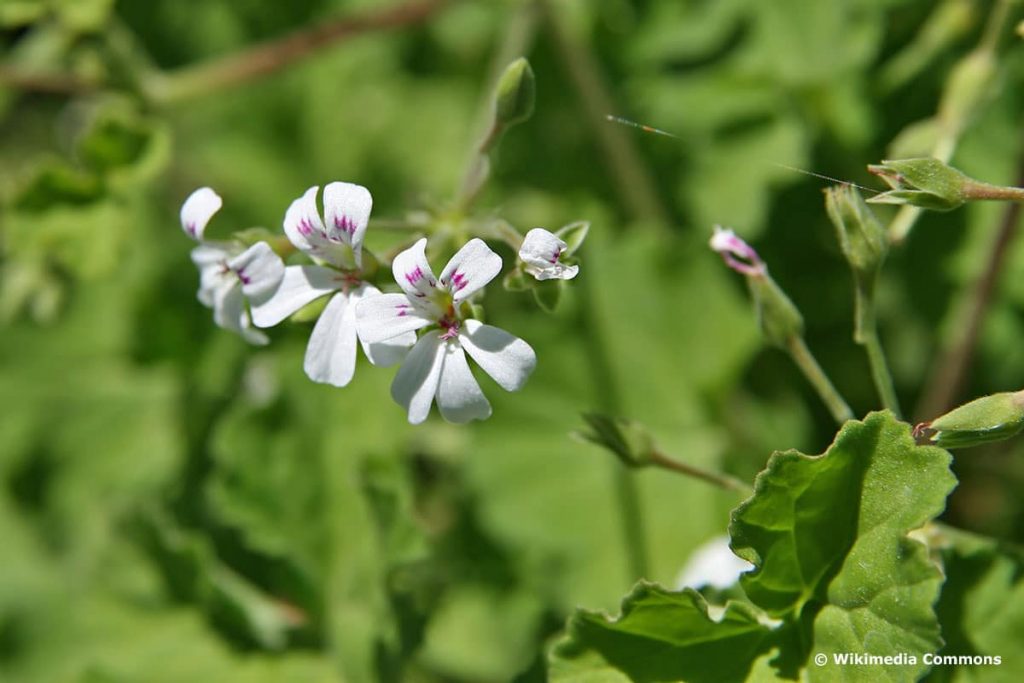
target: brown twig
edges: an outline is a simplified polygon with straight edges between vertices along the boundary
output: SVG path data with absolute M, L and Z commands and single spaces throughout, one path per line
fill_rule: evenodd
M 410 0 L 403 3 L 373 10 L 356 16 L 345 17 L 296 31 L 283 37 L 257 44 L 228 55 L 166 73 L 155 71 L 144 76 L 141 85 L 145 96 L 157 103 L 167 103 L 206 93 L 215 92 L 264 76 L 309 57 L 320 49 L 369 32 L 397 28 L 422 22 L 459 0 Z M 23 72 L 9 66 L 0 66 L 0 85 L 27 91 L 72 95 L 87 93 L 103 87 L 104 83 L 84 80 L 71 74 Z
M 983 271 L 973 287 L 966 307 L 960 317 L 963 323 L 953 328 L 962 331 L 959 337 L 939 354 L 929 374 L 930 378 L 915 413 L 918 421 L 934 418 L 950 409 L 962 390 L 978 341 L 989 306 L 993 298 L 1011 246 L 1019 231 L 1019 222 L 1022 204 L 1017 201 L 1007 204 L 1001 216 L 997 233 L 990 248 Z M 1024 185 L 1024 152 L 1019 161 L 1017 185 Z
M 0 65 L 0 86 L 18 90 L 48 94 L 81 94 L 93 91 L 98 86 L 95 82 L 85 80 L 75 75 L 63 73 L 24 71 L 12 67 L 8 65 Z
M 249 47 L 236 53 L 165 75 L 152 94 L 158 100 L 175 100 L 187 98 L 196 91 L 209 92 L 236 85 L 268 74 L 307 58 L 321 48 L 373 31 L 391 29 L 423 22 L 456 0 L 411 0 L 404 3 L 374 10 L 358 16 L 346 17 L 297 31 L 288 35 Z

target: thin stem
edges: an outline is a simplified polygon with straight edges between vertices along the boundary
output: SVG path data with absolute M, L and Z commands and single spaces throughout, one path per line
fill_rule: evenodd
M 46 72 L 22 70 L 6 65 L 0 65 L 0 87 L 47 94 L 76 95 L 92 92 L 97 88 L 97 83 L 69 73 Z
M 286 36 L 261 43 L 229 55 L 152 78 L 147 85 L 147 92 L 155 102 L 168 103 L 223 90 L 272 73 L 309 57 L 321 49 L 370 32 L 397 28 L 423 22 L 451 4 L 454 0 L 410 0 L 404 3 L 373 10 L 356 16 L 346 17 L 296 31 Z
M 874 302 L 874 288 L 867 292 L 863 286 L 857 286 L 856 291 L 856 327 L 854 336 L 855 342 L 864 347 L 869 363 L 874 384 L 884 407 L 890 411 L 900 420 L 901 412 L 891 373 L 877 332 L 877 319 Z
M 853 412 L 831 382 L 807 347 L 802 337 L 794 336 L 788 340 L 787 349 L 795 363 L 826 405 L 837 423 L 841 424 L 854 417 Z
M 963 193 L 966 198 L 972 200 L 990 200 L 1019 202 L 1024 201 L 1024 188 L 1007 186 L 1000 186 L 974 181 L 970 181 L 964 184 Z
M 917 421 L 927 420 L 950 409 L 961 391 L 978 342 L 987 312 L 993 298 L 1011 247 L 1018 234 L 1022 205 L 1016 201 L 1005 206 L 999 221 L 999 226 L 981 271 L 971 291 L 966 305 L 960 307 L 957 317 L 958 324 L 953 325 L 952 329 L 960 331 L 960 335 L 938 354 L 929 373 L 929 379 L 915 412 Z M 1018 156 L 1018 184 L 1024 184 L 1024 139 L 1021 140 Z
M 603 78 L 598 64 L 588 48 L 575 42 L 566 30 L 550 0 L 540 0 L 553 41 L 581 102 L 588 123 L 595 134 L 600 147 L 607 160 L 606 164 L 630 212 L 638 219 L 650 222 L 658 229 L 663 229 L 670 224 L 668 212 L 658 199 L 653 176 L 643 164 L 623 126 L 608 124 L 607 116 L 617 110 Z
M 744 494 L 750 494 L 754 489 L 747 483 L 728 475 L 699 468 L 671 457 L 654 448 L 649 454 L 650 464 L 658 467 L 704 481 L 726 490 L 740 492 Z
M 599 325 L 599 313 L 588 278 L 580 278 L 577 290 L 580 301 L 581 321 L 584 331 L 585 346 L 595 382 L 595 391 L 601 411 L 610 414 L 617 414 L 621 412 L 620 400 L 607 347 Z M 629 580 L 634 580 L 648 576 L 648 552 L 641 498 L 636 473 L 616 462 L 614 466 L 614 484 L 622 526 L 623 540 L 627 555 Z

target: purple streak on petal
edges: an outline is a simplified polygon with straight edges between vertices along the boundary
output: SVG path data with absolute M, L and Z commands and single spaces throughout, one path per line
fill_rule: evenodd
M 339 216 L 335 216 L 334 220 L 334 224 L 337 229 L 348 234 L 350 236 L 354 235 L 356 228 L 355 222 L 347 216 L 341 215 Z
M 727 230 L 715 225 L 715 231 L 709 244 L 713 250 L 720 254 L 727 265 L 734 270 L 748 276 L 754 276 L 763 275 L 766 271 L 766 266 L 753 248 L 735 234 L 732 230 Z
M 462 273 L 455 271 L 450 276 L 451 289 L 453 293 L 459 291 L 465 287 L 468 283 L 466 276 Z
M 410 286 L 414 286 L 419 280 L 423 278 L 423 270 L 418 266 L 412 271 L 406 273 L 405 277 Z

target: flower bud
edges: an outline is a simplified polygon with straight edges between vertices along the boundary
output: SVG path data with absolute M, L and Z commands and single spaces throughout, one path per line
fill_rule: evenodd
M 793 339 L 802 337 L 804 329 L 803 319 L 798 309 L 768 274 L 767 266 L 760 258 L 754 249 L 732 231 L 715 226 L 710 245 L 713 250 L 720 254 L 728 266 L 745 276 L 754 302 L 760 328 L 767 343 L 786 349 Z
M 1019 433 L 1024 427 L 1024 391 L 998 393 L 977 399 L 957 408 L 930 422 L 918 424 L 913 430 L 918 444 L 931 444 L 949 449 L 968 447 L 1007 439 Z
M 856 188 L 850 185 L 842 185 L 826 189 L 826 210 L 836 229 L 838 238 L 842 250 L 860 284 L 871 286 L 888 251 L 888 239 L 884 229 L 865 202 Z
M 533 114 L 535 99 L 535 77 L 529 62 L 524 58 L 518 58 L 507 67 L 499 80 L 495 94 L 495 124 L 503 129 L 525 121 Z
M 653 438 L 642 424 L 623 418 L 612 417 L 595 413 L 586 413 L 582 415 L 589 429 L 575 432 L 576 436 L 611 451 L 627 466 L 636 468 L 648 466 L 652 462 Z
M 902 205 L 906 204 L 937 211 L 949 211 L 959 207 L 968 199 L 965 193 L 965 187 L 970 179 L 961 172 L 934 158 L 917 158 L 889 161 L 883 161 L 881 165 L 869 165 L 867 170 L 883 179 L 893 189 L 868 199 L 872 203 L 881 203 Z

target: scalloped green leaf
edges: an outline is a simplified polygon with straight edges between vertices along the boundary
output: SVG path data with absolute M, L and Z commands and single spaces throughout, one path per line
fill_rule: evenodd
M 568 635 L 553 646 L 550 656 L 549 680 L 553 683 L 625 683 L 629 681 L 677 681 L 719 683 L 748 680 L 759 658 L 770 649 L 774 642 L 770 628 L 759 622 L 756 610 L 744 603 L 730 601 L 717 619 L 709 616 L 708 605 L 702 596 L 691 588 L 675 593 L 653 584 L 640 582 L 622 602 L 621 616 L 612 620 L 601 613 L 579 610 L 568 621 Z
M 810 456 L 793 451 L 775 453 L 755 483 L 755 495 L 735 511 L 730 529 L 734 551 L 757 566 L 740 578 L 749 599 L 770 613 L 813 625 L 813 645 L 808 653 L 861 653 L 873 655 L 916 654 L 919 666 L 815 666 L 807 671 L 812 680 L 910 680 L 928 668 L 920 660 L 926 652 L 935 652 L 942 644 L 934 608 L 942 580 L 940 569 L 929 559 L 926 546 L 906 536 L 942 512 L 956 481 L 949 468 L 952 456 L 940 448 L 915 446 L 909 427 L 885 411 L 845 424 L 824 455 Z

